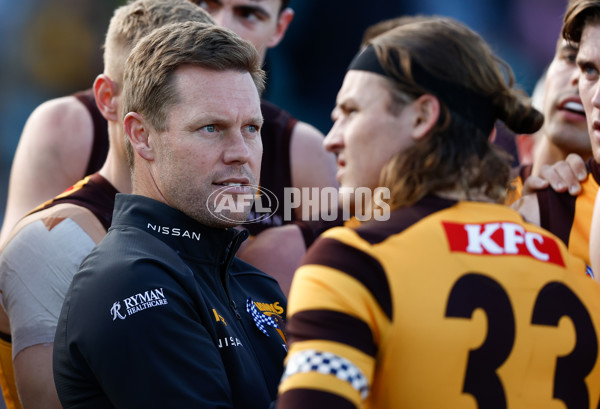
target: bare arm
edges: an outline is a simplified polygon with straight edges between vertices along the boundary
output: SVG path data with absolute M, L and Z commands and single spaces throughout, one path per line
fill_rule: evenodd
M 529 194 L 522 197 L 511 206 L 512 208 L 520 213 L 526 221 L 535 224 L 539 226 L 541 222 L 540 218 L 540 214 L 538 200 L 536 194 Z
M 0 238 L 0 243 L 5 241 L 14 224 L 25 214 L 36 206 L 60 193 L 84 176 L 91 152 L 93 137 L 93 127 L 92 120 L 86 108 L 74 97 L 70 96 L 48 101 L 36 108 L 27 120 L 14 157 L 11 170 L 6 208 Z
M 54 408 L 59 409 L 62 407 L 59 400 L 54 383 L 52 364 L 53 344 L 39 344 L 26 348 L 17 354 L 14 360 L 14 370 L 16 382 L 23 409 L 50 409 Z
M 303 122 L 298 122 L 294 128 L 291 138 L 290 149 L 290 161 L 292 181 L 293 186 L 297 188 L 308 187 L 316 187 L 320 188 L 327 187 L 338 187 L 336 176 L 336 160 L 334 155 L 326 151 L 323 146 L 324 135 L 312 126 Z M 300 205 L 295 211 L 298 218 L 300 218 L 302 210 Z
M 295 270 L 299 267 L 301 260 L 305 253 L 305 243 L 299 227 L 293 223 L 288 225 L 280 226 L 267 229 L 256 236 L 238 255 L 242 259 L 270 275 L 277 280 L 282 290 L 287 298 Z
M 279 283 L 283 291 L 287 297 L 295 270 L 299 265 L 306 249 L 302 234 L 298 226 L 291 224 L 267 229 L 259 234 L 243 249 L 237 253 L 240 258 L 274 277 Z M 290 163 L 293 187 L 299 188 L 306 187 L 337 187 L 336 174 L 336 163 L 334 155 L 326 152 L 322 144 L 324 137 L 317 129 L 304 122 L 298 122 L 294 128 L 291 138 L 290 149 Z M 295 208 L 297 219 L 302 217 L 302 207 Z

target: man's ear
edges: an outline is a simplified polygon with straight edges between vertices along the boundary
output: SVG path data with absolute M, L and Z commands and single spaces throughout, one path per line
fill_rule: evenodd
M 154 158 L 154 152 L 152 147 L 149 142 L 149 128 L 146 124 L 143 117 L 139 114 L 135 112 L 129 112 L 124 119 L 124 129 L 128 139 L 135 153 L 136 153 L 144 159 L 151 162 Z
M 277 23 L 276 30 L 271 39 L 267 44 L 267 48 L 272 48 L 279 44 L 283 38 L 294 16 L 294 11 L 290 8 L 286 8 L 279 14 Z
M 95 80 L 93 87 L 96 104 L 104 118 L 110 121 L 119 121 L 120 111 L 119 113 L 118 98 L 118 88 L 116 83 L 105 74 L 100 74 Z
M 431 94 L 423 94 L 413 102 L 413 107 L 415 114 L 413 121 L 413 128 L 412 135 L 413 139 L 419 139 L 428 134 L 438 121 L 440 114 L 440 103 L 438 99 Z

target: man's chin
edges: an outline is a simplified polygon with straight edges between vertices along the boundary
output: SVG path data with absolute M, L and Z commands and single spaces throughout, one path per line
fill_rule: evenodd
M 228 228 L 233 227 L 247 223 L 250 211 L 242 213 L 223 212 L 223 213 L 212 214 L 210 218 L 207 222 L 208 226 L 219 228 Z

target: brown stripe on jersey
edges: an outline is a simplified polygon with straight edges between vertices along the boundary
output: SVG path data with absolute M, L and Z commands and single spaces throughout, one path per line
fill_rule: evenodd
M 89 180 L 78 189 L 70 191 L 66 194 L 62 194 L 49 201 L 42 206 L 37 208 L 28 214 L 33 214 L 52 207 L 62 203 L 68 203 L 83 207 L 91 211 L 102 224 L 107 231 L 110 226 L 112 219 L 115 197 L 118 192 L 106 179 L 96 172 L 95 174 L 89 176 Z
M 549 187 L 546 189 L 536 192 L 540 214 L 540 225 L 556 235 L 568 246 L 572 227 L 575 217 L 575 212 L 577 197 L 571 196 L 568 192 L 558 193 Z M 600 183 L 600 166 L 591 158 L 586 164 L 588 171 L 597 183 Z
M 346 314 L 329 310 L 309 310 L 296 313 L 291 316 L 286 326 L 290 342 L 303 341 L 315 339 L 325 340 L 343 343 L 359 350 L 370 356 L 375 356 L 377 349 L 373 341 L 373 335 L 371 329 L 364 321 Z
M 263 151 L 262 167 L 260 173 L 260 185 L 272 193 L 281 201 L 285 196 L 285 188 L 292 186 L 290 158 L 290 152 L 291 136 L 294 128 L 298 121 L 288 112 L 265 100 L 261 100 L 261 110 L 264 120 L 261 132 Z M 244 225 L 253 237 L 266 229 L 277 225 L 281 222 L 285 224 L 290 223 L 284 217 L 284 206 L 279 206 L 276 210 L 274 216 L 263 220 L 259 223 L 252 223 Z M 291 222 L 296 219 L 293 211 Z
M 593 158 L 588 160 L 587 165 L 589 171 L 593 177 L 597 184 L 600 184 L 600 166 Z
M 101 168 L 105 161 L 108 153 L 109 147 L 108 122 L 102 115 L 99 110 L 96 103 L 93 89 L 89 89 L 87 90 L 78 92 L 72 95 L 76 98 L 85 106 L 89 113 L 92 120 L 94 130 L 93 133 L 93 142 L 85 174 L 81 177 L 97 172 Z
M 425 197 L 412 206 L 395 210 L 391 212 L 389 220 L 379 221 L 373 220 L 363 224 L 356 229 L 357 234 L 366 241 L 372 244 L 376 244 L 381 242 L 390 236 L 400 233 L 420 220 L 434 213 L 452 206 L 457 203 L 456 200 L 443 199 L 437 196 L 430 195 Z
M 277 398 L 277 407 L 292 409 L 296 408 L 300 409 L 304 409 L 312 407 L 322 407 L 340 409 L 356 409 L 353 403 L 341 396 L 323 391 L 308 389 L 289 389 Z
M 380 263 L 373 257 L 354 247 L 345 244 L 330 238 L 320 238 L 309 249 L 304 259 L 303 265 L 312 264 L 327 266 L 341 271 L 356 279 L 369 290 L 384 312 L 391 321 L 392 317 L 392 303 L 390 290 L 386 274 Z
M 575 215 L 576 196 L 572 196 L 567 192 L 559 193 L 550 187 L 536 192 L 540 215 L 540 226 L 548 230 L 557 236 L 568 246 L 569 242 L 570 233 L 573 223 Z

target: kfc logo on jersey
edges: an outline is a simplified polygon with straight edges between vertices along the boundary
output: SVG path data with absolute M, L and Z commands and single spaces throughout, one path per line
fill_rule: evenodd
M 506 255 L 517 255 L 529 257 L 545 262 L 549 262 L 561 266 L 565 266 L 558 244 L 554 238 L 537 233 L 527 231 L 522 225 L 510 222 L 497 222 L 481 224 L 468 224 L 448 222 L 442 222 L 452 252 L 462 252 L 472 254 L 501 256 Z

